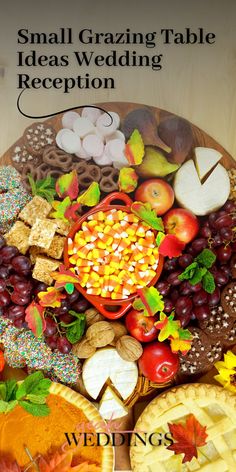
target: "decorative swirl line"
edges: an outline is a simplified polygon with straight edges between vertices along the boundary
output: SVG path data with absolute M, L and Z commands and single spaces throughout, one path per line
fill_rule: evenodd
M 109 116 L 111 120 L 111 123 L 104 126 L 110 126 L 113 122 L 113 118 L 111 114 L 109 112 L 102 108 L 98 106 L 88 105 L 84 105 L 67 108 L 50 114 L 42 115 L 30 115 L 25 113 L 22 109 L 20 104 L 20 100 L 23 93 L 26 89 L 23 89 L 20 93 L 17 99 L 17 108 L 18 110 L 24 117 L 32 119 L 40 119 L 49 118 L 56 115 L 70 111 L 83 108 L 85 107 L 88 108 L 92 108 L 97 109 L 103 112 Z

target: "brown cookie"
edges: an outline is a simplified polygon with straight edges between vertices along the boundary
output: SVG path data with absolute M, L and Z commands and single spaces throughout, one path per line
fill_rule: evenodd
M 232 326 L 233 322 L 233 318 L 227 313 L 221 305 L 216 306 L 212 307 L 210 315 L 206 320 L 202 321 L 198 321 L 199 327 L 209 336 L 215 339 L 222 338 L 228 335 Z
M 233 324 L 230 331 L 227 336 L 224 337 L 222 341 L 223 343 L 223 347 L 226 348 L 230 348 L 228 347 L 236 345 L 236 318 L 233 319 Z
M 118 190 L 118 186 L 119 170 L 114 168 L 111 166 L 106 166 L 102 168 L 101 167 L 102 178 L 101 176 L 100 187 L 101 191 L 105 193 L 109 193 Z
M 217 339 L 219 340 L 212 340 L 210 351 L 208 352 L 207 357 L 208 361 L 212 364 L 221 359 L 222 356 L 223 344 L 221 339 Z
M 193 327 L 187 328 L 192 332 L 193 338 L 191 348 L 186 355 L 180 354 L 179 358 L 180 360 L 180 373 L 186 375 L 198 375 L 203 373 L 211 367 L 211 362 L 208 356 L 211 357 L 211 349 L 212 347 L 207 336 L 201 329 Z
M 38 165 L 41 161 L 41 157 L 39 156 L 37 157 L 30 153 L 29 152 L 23 142 L 21 138 L 12 149 L 11 152 L 11 160 L 13 165 L 17 170 L 21 171 L 24 169 L 25 165 L 29 164 Z
M 230 263 L 231 275 L 233 279 L 236 279 L 236 255 L 235 253 L 231 259 Z
M 23 135 L 23 141 L 26 148 L 31 155 L 37 156 L 41 155 L 43 151 L 46 146 L 55 144 L 55 140 L 56 132 L 52 126 L 45 123 L 34 123 L 26 129 Z
M 229 316 L 236 317 L 236 283 L 233 281 L 227 285 L 223 290 L 221 296 L 221 302 L 222 306 L 227 313 L 228 311 Z
M 44 163 L 51 167 L 56 168 L 62 169 L 64 172 L 68 172 L 71 168 L 73 164 L 72 157 L 72 156 L 60 149 L 56 146 L 52 145 L 54 146 L 48 146 L 44 149 L 42 158 Z

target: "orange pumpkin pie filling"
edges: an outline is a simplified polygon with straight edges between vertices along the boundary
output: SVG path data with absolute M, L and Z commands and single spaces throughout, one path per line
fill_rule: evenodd
M 106 470 L 107 472 L 112 470 L 112 450 L 111 446 L 105 447 L 96 445 L 96 440 L 92 439 L 94 444 L 85 446 L 83 441 L 76 449 L 74 442 L 70 447 L 67 441 L 65 433 L 71 437 L 74 432 L 79 441 L 80 433 L 94 433 L 93 437 L 96 438 L 96 431 L 105 431 L 102 427 L 103 421 L 96 409 L 90 402 L 80 395 L 66 387 L 58 384 L 52 384 L 50 391 L 51 392 L 47 399 L 47 403 L 50 409 L 50 415 L 43 417 L 36 417 L 27 412 L 20 406 L 16 406 L 13 410 L 6 414 L 0 414 L 0 455 L 12 460 L 16 460 L 21 467 L 26 466 L 30 461 L 25 449 L 27 447 L 32 457 L 44 456 L 57 450 L 64 451 L 74 448 L 75 452 L 73 458 L 73 463 L 76 465 L 82 462 L 87 461 L 101 467 L 101 471 Z

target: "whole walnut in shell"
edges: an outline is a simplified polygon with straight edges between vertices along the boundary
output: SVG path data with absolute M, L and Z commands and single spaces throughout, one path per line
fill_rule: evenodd
M 90 357 L 96 352 L 96 348 L 89 343 L 88 339 L 86 339 L 85 337 L 83 338 L 75 344 L 73 345 L 72 350 L 73 354 L 75 354 L 78 358 L 83 359 L 89 358 Z
M 103 321 L 104 319 L 103 315 L 99 313 L 97 309 L 92 307 L 85 311 L 86 318 L 86 322 L 87 326 L 91 326 L 91 325 L 100 321 Z
M 125 325 L 118 321 L 112 321 L 110 323 L 115 333 L 115 336 L 111 344 L 113 346 L 117 345 L 116 344 L 116 343 L 120 337 L 125 335 L 128 333 Z
M 116 349 L 121 358 L 127 361 L 134 361 L 138 360 L 141 356 L 143 352 L 143 349 L 141 343 L 131 336 L 125 335 L 121 337 L 117 341 L 116 345 Z
M 100 321 L 98 322 L 93 324 L 88 328 L 86 333 L 86 337 L 90 344 L 95 347 L 103 347 L 111 343 L 115 337 L 115 333 L 111 325 L 111 323 L 104 321 Z

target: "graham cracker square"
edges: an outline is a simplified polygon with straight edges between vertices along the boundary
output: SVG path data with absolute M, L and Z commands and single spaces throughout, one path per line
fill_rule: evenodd
M 40 247 L 44 249 L 49 249 L 56 231 L 56 224 L 51 220 L 44 218 L 37 218 L 36 221 L 31 229 L 30 235 L 29 238 L 29 242 L 30 246 L 36 246 Z
M 42 256 L 37 256 L 36 259 L 34 269 L 32 274 L 33 278 L 39 281 L 43 282 L 48 285 L 50 285 L 54 282 L 50 274 L 58 269 L 60 262 L 56 260 L 50 259 L 46 257 Z
M 29 248 L 29 237 L 31 229 L 22 222 L 20 221 L 16 221 L 12 228 L 11 228 L 7 234 L 5 234 L 5 238 L 8 245 L 17 247 L 17 248 L 21 254 L 25 255 Z
M 50 212 L 52 208 L 52 207 L 48 201 L 39 196 L 34 196 L 32 200 L 23 208 L 19 215 L 19 218 L 31 226 L 33 226 L 36 221 L 37 218 L 46 218 Z

